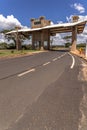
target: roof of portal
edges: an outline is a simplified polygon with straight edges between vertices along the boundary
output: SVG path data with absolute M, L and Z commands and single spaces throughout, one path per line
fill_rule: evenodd
M 6 35 L 15 33 L 17 32 L 20 33 L 29 33 L 30 34 L 35 31 L 49 30 L 50 32 L 50 34 L 61 33 L 72 32 L 72 27 L 77 26 L 77 32 L 78 34 L 83 32 L 85 25 L 87 21 L 87 20 L 83 20 L 79 21 L 70 23 L 60 23 L 62 24 L 58 23 L 60 24 L 55 24 L 43 27 L 39 28 L 30 28 L 15 30 L 11 31 L 5 34 L 8 34 Z

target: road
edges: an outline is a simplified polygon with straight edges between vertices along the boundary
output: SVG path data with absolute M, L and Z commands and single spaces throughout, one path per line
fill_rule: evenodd
M 69 53 L 70 52 L 60 51 L 50 51 L 48 52 L 47 52 L 36 54 L 32 56 L 28 56 L 17 58 L 12 59 L 0 60 L 0 130 L 87 130 L 87 62 L 82 59 Z

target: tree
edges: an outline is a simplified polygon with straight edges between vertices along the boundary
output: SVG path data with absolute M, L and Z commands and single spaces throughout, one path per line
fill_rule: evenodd
M 13 30 L 2 30 L 0 33 L 4 33 L 4 34 Z
M 4 43 L 0 43 L 0 49 L 7 49 L 7 43 L 3 42 Z
M 71 45 L 70 38 L 71 40 L 72 36 L 66 36 L 62 38 L 65 40 L 66 40 L 65 47 L 70 47 Z
M 23 34 L 22 32 L 20 33 L 19 34 L 18 29 L 17 27 L 15 32 L 14 30 L 14 32 L 5 34 L 5 35 L 8 40 L 8 41 L 12 39 L 14 42 L 16 46 L 17 51 L 18 50 L 21 50 L 22 48 L 22 47 L 21 43 L 27 38 L 28 40 L 29 36 L 28 34 Z

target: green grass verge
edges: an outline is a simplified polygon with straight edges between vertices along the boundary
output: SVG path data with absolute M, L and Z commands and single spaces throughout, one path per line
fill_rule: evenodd
M 36 50 L 19 50 L 21 51 L 13 50 L 0 50 L 0 57 L 11 56 L 21 55 L 30 53 L 38 51 Z

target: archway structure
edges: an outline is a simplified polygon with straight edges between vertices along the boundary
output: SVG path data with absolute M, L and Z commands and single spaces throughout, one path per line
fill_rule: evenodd
M 87 21 L 85 20 L 80 21 L 78 16 L 74 16 L 72 17 L 72 21 L 71 23 L 67 23 L 55 24 L 51 25 L 51 21 L 50 20 L 46 20 L 44 16 L 39 17 L 41 18 L 36 19 L 32 18 L 31 21 L 31 28 L 24 29 L 14 30 L 10 32 L 9 32 L 5 35 L 11 35 L 17 33 L 19 35 L 24 35 L 28 37 L 30 35 L 32 35 L 32 48 L 34 49 L 37 44 L 40 48 L 43 47 L 45 49 L 49 50 L 50 48 L 50 36 L 53 36 L 57 34 L 55 33 L 64 33 L 71 32 L 72 34 L 72 45 L 71 50 L 74 51 L 76 50 L 77 34 L 79 34 L 83 32 L 85 25 Z

